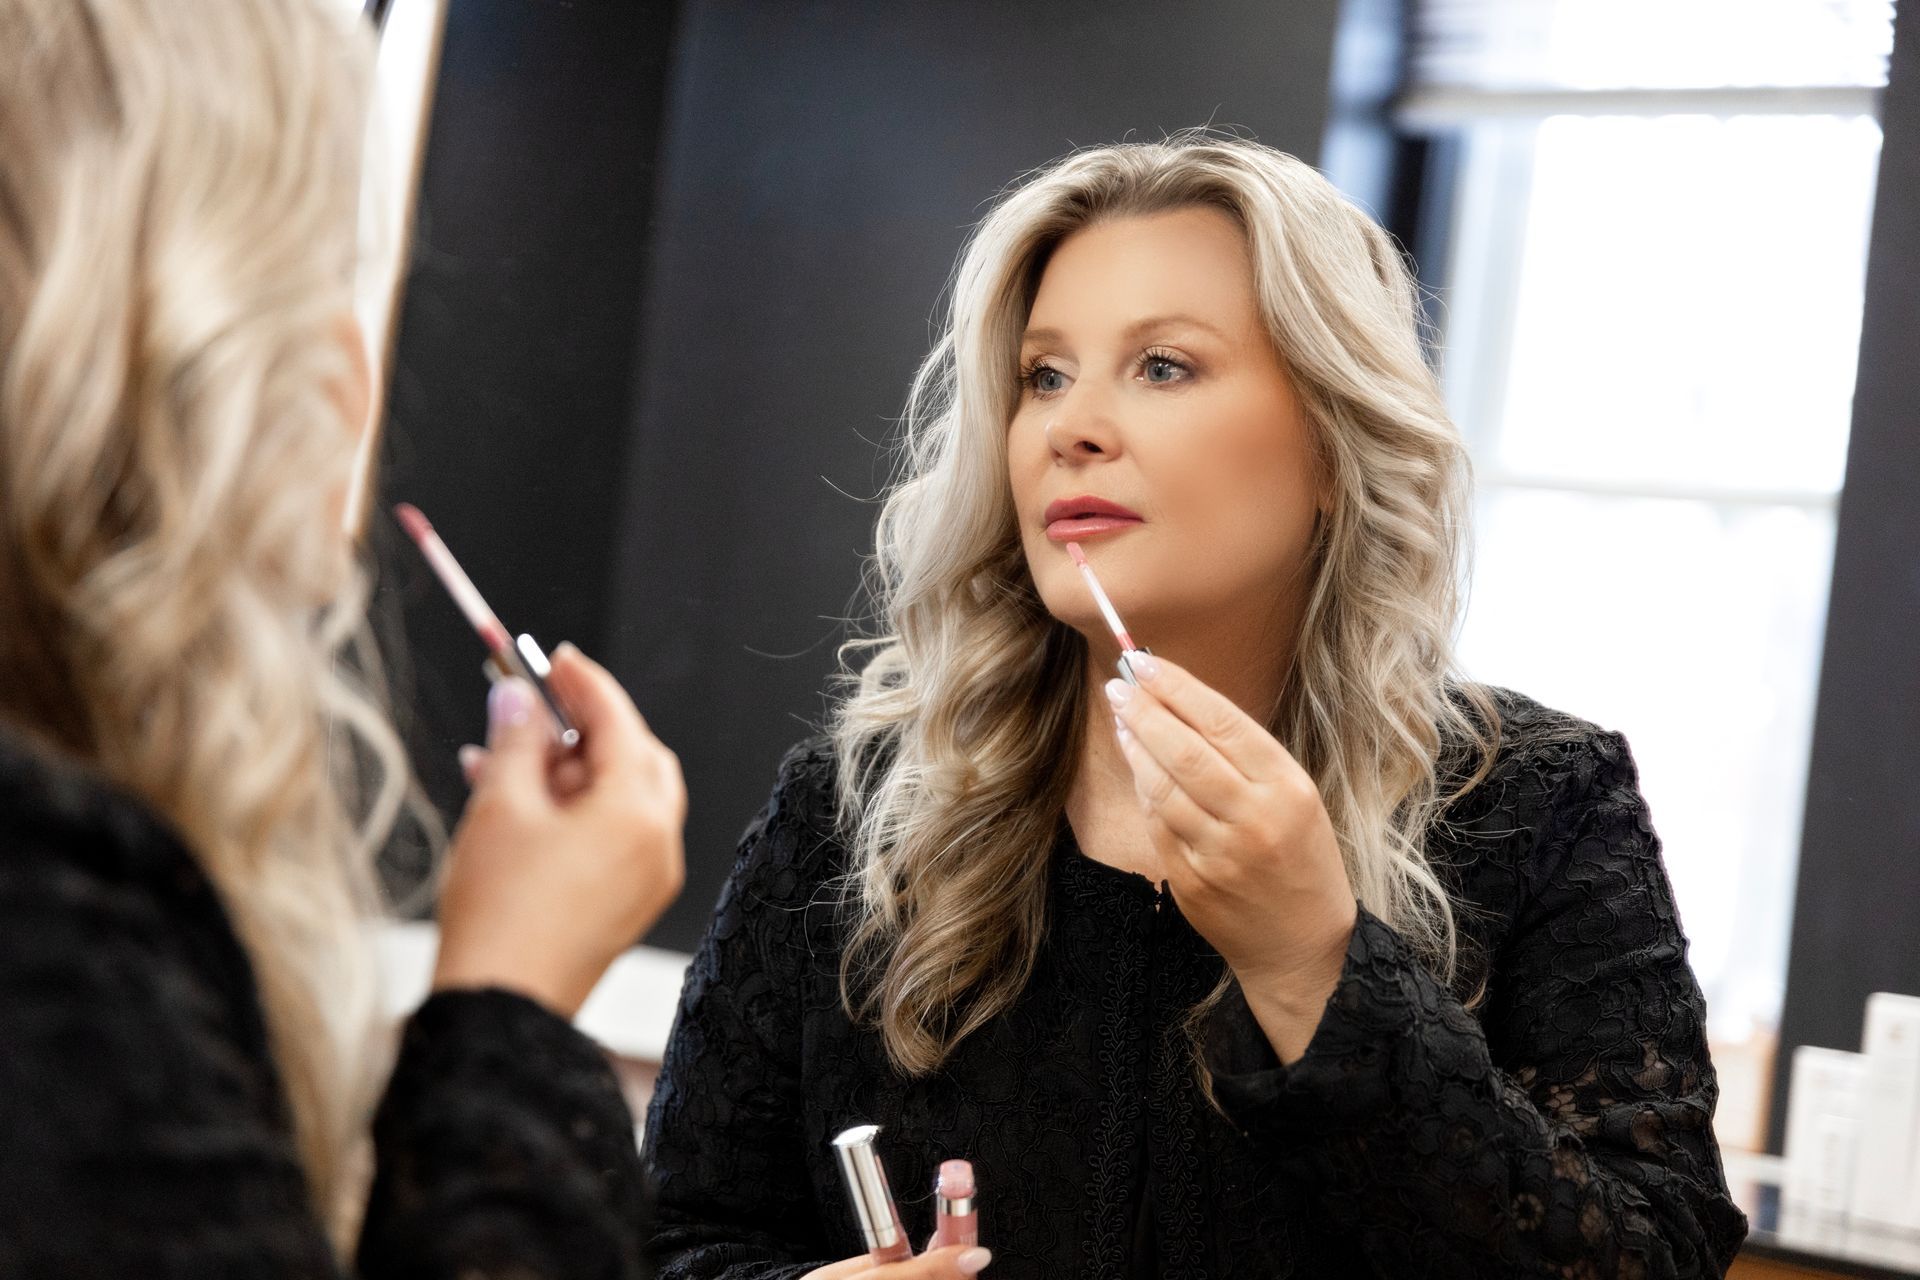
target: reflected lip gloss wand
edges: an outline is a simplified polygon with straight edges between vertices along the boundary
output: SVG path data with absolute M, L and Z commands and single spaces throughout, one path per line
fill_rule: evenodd
M 550 667 L 545 653 L 529 633 L 512 638 L 424 515 L 412 504 L 397 504 L 395 514 L 490 653 L 484 669 L 492 681 L 519 675 L 537 690 L 553 716 L 556 737 L 563 747 L 577 747 L 581 736 L 547 682 Z
M 1102 586 L 1079 543 L 1068 542 L 1066 549 L 1087 583 L 1098 608 L 1122 650 L 1117 664 L 1120 675 L 1130 684 L 1137 686 L 1138 681 L 1132 668 L 1132 660 L 1144 656 L 1150 656 L 1150 650 L 1135 644 Z

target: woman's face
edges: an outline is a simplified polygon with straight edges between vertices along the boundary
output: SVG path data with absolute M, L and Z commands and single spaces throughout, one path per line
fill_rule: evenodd
M 1025 553 L 1039 593 L 1048 610 L 1105 651 L 1117 649 L 1065 547 L 1079 541 L 1136 642 L 1188 661 L 1209 643 L 1243 643 L 1252 636 L 1285 645 L 1297 610 L 1321 486 L 1301 405 L 1258 312 L 1249 250 L 1237 223 L 1220 210 L 1198 207 L 1098 223 L 1063 240 L 1045 268 L 1021 346 L 1022 385 L 1007 436 L 1010 478 Z

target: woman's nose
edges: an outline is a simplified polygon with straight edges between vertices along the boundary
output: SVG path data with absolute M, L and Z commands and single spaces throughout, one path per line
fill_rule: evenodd
M 1102 407 L 1084 401 L 1079 404 L 1062 404 L 1046 425 L 1045 436 L 1049 447 L 1057 459 L 1068 462 L 1083 462 L 1094 458 L 1111 456 L 1119 452 L 1119 433 L 1113 419 Z

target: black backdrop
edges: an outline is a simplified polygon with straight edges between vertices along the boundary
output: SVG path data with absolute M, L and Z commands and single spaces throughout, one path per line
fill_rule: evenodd
M 1018 174 L 1073 147 L 1216 122 L 1315 160 L 1326 119 L 1337 0 L 1200 0 L 1173 8 L 1130 0 L 903 4 L 872 0 L 651 3 L 641 0 L 454 0 L 423 181 L 419 238 L 400 325 L 383 490 L 427 511 L 508 623 L 553 643 L 568 637 L 607 660 L 684 763 L 691 793 L 688 889 L 650 940 L 685 950 L 695 945 L 741 829 L 762 802 L 783 749 L 821 721 L 886 469 L 884 448 L 959 246 L 992 195 Z M 380 612 L 404 632 L 411 670 L 398 681 L 417 718 L 410 733 L 431 796 L 451 814 L 462 798 L 452 751 L 483 732 L 478 646 L 392 529 L 382 524 Z

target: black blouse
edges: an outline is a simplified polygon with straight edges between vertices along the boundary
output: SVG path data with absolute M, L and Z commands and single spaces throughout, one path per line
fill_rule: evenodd
M 689 976 L 648 1123 L 646 1155 L 659 1197 L 653 1251 L 665 1277 L 786 1277 L 861 1251 L 826 1140 L 846 1125 L 874 1121 L 906 1227 L 917 1242 L 932 1233 L 931 1180 L 941 1159 L 966 1156 L 977 1170 L 982 1238 L 1001 1277 L 1221 1276 L 1694 1277 L 1723 1275 L 1746 1229 L 1728 1197 L 1710 1123 L 1717 1092 L 1703 1034 L 1704 1006 L 1624 740 L 1503 692 L 1504 742 L 1490 777 L 1457 803 L 1429 841 L 1429 856 L 1455 895 L 1467 991 L 1486 986 L 1472 1010 L 1427 971 L 1396 932 L 1363 909 L 1335 993 L 1303 1059 L 1282 1068 L 1242 1000 L 1230 997 L 1206 1029 L 1218 1108 L 1201 1092 L 1183 1016 L 1214 987 L 1224 965 L 1161 887 L 1083 856 L 1065 829 L 1051 859 L 1048 929 L 1030 985 L 1012 1008 L 960 1044 L 940 1071 L 913 1080 L 890 1068 L 875 1030 L 849 1022 L 838 995 L 842 917 L 832 882 L 849 860 L 833 824 L 833 759 L 819 740 L 789 755 L 769 804 L 749 830 Z
M 146 807 L 81 771 L 41 756 L 0 732 L 0 1277 L 297 1280 L 341 1275 L 305 1186 L 249 960 L 200 865 Z M 367 1278 L 640 1277 L 641 1180 L 631 1117 L 604 1056 L 566 1022 L 534 1002 L 500 990 L 435 994 L 407 1023 L 395 1070 L 374 1124 L 377 1167 L 357 1264 Z

